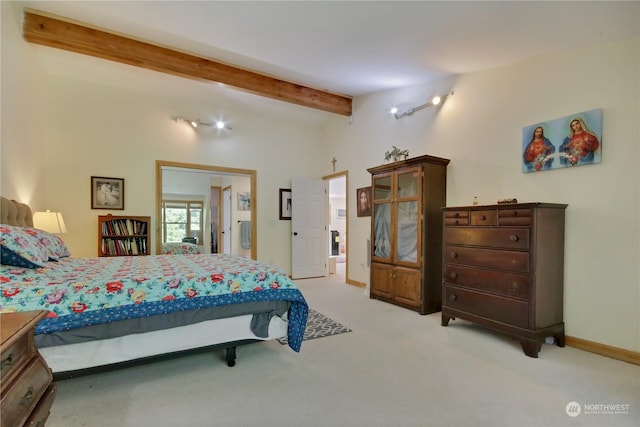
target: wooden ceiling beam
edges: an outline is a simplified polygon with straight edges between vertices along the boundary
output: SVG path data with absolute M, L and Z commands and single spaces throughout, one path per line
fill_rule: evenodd
M 169 74 L 196 80 L 221 83 L 262 96 L 333 113 L 349 117 L 352 113 L 352 99 L 349 97 L 307 87 L 254 72 L 238 68 L 209 59 L 108 32 L 79 23 L 30 9 L 25 9 L 23 29 L 23 35 L 26 40 L 33 43 L 66 50 Z

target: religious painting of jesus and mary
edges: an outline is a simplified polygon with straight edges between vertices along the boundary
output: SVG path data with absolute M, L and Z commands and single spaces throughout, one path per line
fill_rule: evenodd
M 532 125 L 523 128 L 522 143 L 522 172 L 531 172 L 597 163 L 601 163 L 602 151 L 602 109 L 596 109 Z

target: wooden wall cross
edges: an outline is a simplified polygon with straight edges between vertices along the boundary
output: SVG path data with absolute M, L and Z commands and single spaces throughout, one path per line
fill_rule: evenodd
M 332 160 L 333 161 L 331 161 L 333 165 L 333 172 L 337 171 L 336 170 L 336 164 L 337 160 L 334 156 Z

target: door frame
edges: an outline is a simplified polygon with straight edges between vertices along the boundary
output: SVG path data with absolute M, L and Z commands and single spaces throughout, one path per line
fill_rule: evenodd
M 257 187 L 256 170 L 224 167 L 220 166 L 196 164 L 160 160 L 156 160 L 156 210 L 155 225 L 156 229 L 155 238 L 156 255 L 162 253 L 162 239 L 161 235 L 162 223 L 162 171 L 163 167 L 169 167 L 205 171 L 211 172 L 214 175 L 240 175 L 250 177 L 251 239 L 251 258 L 257 261 L 257 249 L 258 245 L 257 236 Z
M 350 220 L 349 211 L 350 202 L 349 191 L 349 174 L 348 170 L 343 170 L 345 171 L 336 172 L 329 175 L 323 176 L 322 179 L 327 180 L 335 179 L 336 178 L 345 177 L 346 197 L 345 203 L 346 202 L 345 208 L 347 212 L 347 217 L 345 227 L 345 232 L 347 236 L 347 242 L 345 250 L 346 252 L 345 278 L 345 282 L 348 284 L 363 288 L 367 285 L 364 283 L 352 280 L 349 276 L 350 266 L 350 260 L 351 258 L 349 249 L 351 244 L 352 239 L 350 238 L 349 229 L 349 218 Z

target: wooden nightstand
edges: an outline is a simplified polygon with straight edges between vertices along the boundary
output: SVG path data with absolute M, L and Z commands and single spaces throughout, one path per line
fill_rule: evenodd
M 55 393 L 52 372 L 36 348 L 34 341 L 34 330 L 38 322 L 47 315 L 46 311 L 22 312 L 0 314 L 0 350 L 1 356 L 0 379 L 0 392 L 1 396 L 0 407 L 1 418 L 0 423 L 1 427 L 34 426 L 43 426 L 48 417 Z

